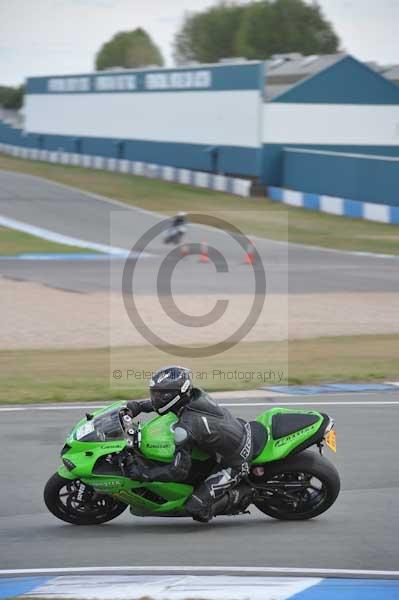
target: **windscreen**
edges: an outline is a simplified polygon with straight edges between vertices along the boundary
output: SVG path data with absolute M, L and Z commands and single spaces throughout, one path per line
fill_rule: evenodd
M 81 425 L 76 431 L 75 436 L 77 441 L 97 441 L 120 440 L 124 439 L 124 432 L 120 421 L 119 414 L 120 408 L 115 409 L 97 416 Z

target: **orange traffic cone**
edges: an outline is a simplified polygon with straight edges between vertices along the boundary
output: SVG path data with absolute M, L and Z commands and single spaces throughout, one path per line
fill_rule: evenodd
M 255 261 L 255 251 L 254 246 L 252 242 L 249 242 L 248 244 L 247 251 L 245 257 L 245 264 L 253 265 Z
M 208 246 L 206 242 L 201 242 L 200 253 L 200 257 L 199 262 L 201 263 L 205 263 L 209 262 L 208 250 Z
M 189 254 L 189 250 L 187 244 L 184 244 L 180 246 L 180 255 L 183 257 L 187 256 Z

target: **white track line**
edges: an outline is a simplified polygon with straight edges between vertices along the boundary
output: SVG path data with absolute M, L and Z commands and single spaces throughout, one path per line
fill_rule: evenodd
M 0 570 L 0 577 L 14 575 L 29 575 L 33 574 L 37 575 L 56 574 L 87 573 L 99 572 L 104 573 L 109 573 L 124 572 L 128 573 L 143 572 L 168 572 L 172 573 L 181 572 L 203 573 L 210 572 L 215 572 L 234 573 L 238 575 L 242 573 L 271 574 L 281 573 L 287 575 L 317 575 L 321 576 L 325 574 L 332 576 L 364 577 L 367 576 L 399 578 L 399 571 L 379 570 L 353 570 L 349 569 L 313 568 L 272 567 L 224 566 L 108 566 L 102 567 L 93 567 L 45 568 Z
M 230 407 L 256 407 L 269 406 L 271 407 L 286 406 L 361 406 L 360 407 L 369 405 L 378 406 L 392 406 L 399 405 L 399 400 L 387 401 L 340 401 L 307 401 L 301 402 L 300 400 L 297 402 L 288 402 L 284 401 L 272 402 L 252 402 L 220 403 L 221 406 Z M 111 402 L 107 404 L 97 405 L 67 405 L 57 406 L 52 405 L 32 406 L 28 405 L 0 407 L 0 412 L 36 411 L 51 411 L 74 410 L 86 410 L 102 408 L 111 405 Z
M 340 401 L 307 401 L 303 402 L 298 399 L 298 402 L 291 402 L 279 401 L 277 398 L 277 402 L 267 402 L 251 403 L 247 402 L 241 403 L 225 403 L 220 405 L 225 406 L 273 406 L 275 407 L 280 405 L 285 406 L 315 406 L 313 405 L 322 406 L 341 406 L 355 406 L 374 405 L 378 406 L 383 405 L 399 405 L 399 400 L 389 401 Z
M 88 241 L 61 234 L 50 230 L 0 215 L 0 225 L 9 228 L 29 234 L 36 237 L 64 245 L 89 249 L 108 254 L 117 255 L 123 257 L 127 257 L 129 252 L 125 249 Z

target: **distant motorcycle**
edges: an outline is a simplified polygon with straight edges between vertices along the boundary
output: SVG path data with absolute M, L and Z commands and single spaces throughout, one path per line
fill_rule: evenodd
M 46 484 L 44 492 L 45 504 L 50 512 L 63 521 L 77 525 L 92 525 L 107 522 L 117 517 L 129 506 L 132 515 L 147 517 L 188 517 L 185 504 L 196 486 L 212 473 L 215 467 L 215 459 L 193 447 L 192 452 L 192 468 L 185 482 L 149 482 L 132 480 L 125 476 L 123 462 L 127 452 L 140 460 L 145 459 L 166 462 L 173 461 L 175 449 L 173 426 L 178 418 L 172 413 L 154 417 L 142 426 L 134 421 L 124 403 L 119 402 L 86 415 L 71 431 L 61 452 L 62 465 Z M 310 519 L 324 513 L 335 501 L 340 491 L 340 477 L 334 465 L 321 455 L 324 443 L 335 452 L 336 448 L 334 422 L 328 415 L 314 411 L 273 407 L 250 422 L 254 453 L 249 472 L 219 499 L 213 509 L 215 515 L 234 515 L 245 514 L 252 503 L 263 513 L 280 520 L 301 520 Z M 309 451 L 310 446 L 316 446 L 320 452 Z
M 172 226 L 165 232 L 163 240 L 165 244 L 173 244 L 178 245 L 186 233 L 187 229 L 186 225 L 180 225 L 176 226 Z

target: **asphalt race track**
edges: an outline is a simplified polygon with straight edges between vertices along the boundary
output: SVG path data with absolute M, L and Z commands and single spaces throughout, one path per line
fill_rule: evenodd
M 342 493 L 333 508 L 316 520 L 300 523 L 277 522 L 252 508 L 251 514 L 238 517 L 219 517 L 206 526 L 187 519 L 142 519 L 126 513 L 106 526 L 76 527 L 59 522 L 46 510 L 42 498 L 43 486 L 59 465 L 59 453 L 66 434 L 83 413 L 83 409 L 7 411 L 0 407 L 0 454 L 2 461 L 0 508 L 0 568 L 32 568 L 128 565 L 253 566 L 354 569 L 398 569 L 399 522 L 396 516 L 399 490 L 399 462 L 397 458 L 397 432 L 399 397 L 397 393 L 364 394 L 266 400 L 235 401 L 234 413 L 250 420 L 273 403 L 283 405 L 284 401 L 320 408 L 326 403 L 324 410 L 337 420 L 338 456 L 327 454 L 336 463 L 342 478 Z M 70 236 L 129 249 L 146 230 L 161 221 L 158 215 L 110 202 L 80 191 L 26 175 L 0 171 L 0 214 Z M 257 239 L 256 246 L 266 267 L 269 292 L 311 293 L 350 292 L 399 292 L 398 260 L 311 248 Z M 29 280 L 77 292 L 106 291 L 119 283 L 123 260 L 89 260 L 35 261 L 0 258 L 0 275 L 16 279 Z M 192 225 L 189 229 L 189 241 L 198 242 L 204 239 L 219 249 L 229 262 L 229 273 L 215 275 L 214 265 L 201 265 L 201 269 L 193 269 L 194 257 L 189 257 L 177 265 L 172 290 L 177 293 L 247 293 L 253 288 L 253 273 L 243 262 L 242 248 L 225 233 Z M 154 277 L 167 251 L 158 238 L 148 245 L 148 257 L 142 261 L 136 293 L 153 294 Z
M 238 517 L 219 517 L 205 525 L 186 519 L 162 519 L 133 517 L 127 512 L 109 524 L 92 527 L 78 527 L 62 523 L 47 512 L 42 500 L 42 491 L 47 479 L 56 469 L 59 463 L 58 455 L 67 432 L 83 413 L 83 409 L 26 411 L 0 412 L 0 454 L 2 458 L 2 483 L 0 513 L 0 568 L 41 568 L 52 567 L 176 565 L 301 567 L 392 570 L 398 568 L 399 523 L 397 516 L 399 485 L 399 462 L 397 458 L 397 429 L 399 405 L 399 392 L 380 395 L 370 394 L 315 396 L 310 397 L 269 399 L 259 406 L 245 406 L 245 400 L 231 401 L 242 405 L 231 409 L 236 414 L 250 420 L 269 406 L 295 402 L 300 406 L 310 402 L 312 407 L 322 409 L 336 419 L 338 455 L 327 454 L 335 463 L 342 477 L 342 491 L 336 503 L 327 513 L 312 521 L 299 523 L 278 522 L 252 509 L 251 514 Z
M 58 233 L 89 241 L 130 249 L 141 235 L 162 220 L 158 215 L 102 199 L 96 196 L 28 175 L 0 171 L 0 215 L 52 230 Z M 256 239 L 256 246 L 266 270 L 268 293 L 295 293 L 366 292 L 399 292 L 399 271 L 396 259 L 318 249 L 266 240 Z M 206 241 L 220 250 L 228 262 L 229 272 L 215 274 L 215 266 L 210 264 L 193 269 L 193 261 L 198 262 L 197 258 L 188 257 L 179 263 L 173 276 L 174 293 L 204 294 L 225 291 L 232 293 L 250 293 L 254 279 L 252 271 L 244 262 L 244 253 L 238 243 L 223 231 L 190 225 L 188 235 L 189 242 Z M 9 278 L 36 281 L 55 287 L 79 292 L 104 291 L 119 284 L 124 261 L 114 260 L 86 260 L 38 261 L 0 258 L 0 274 Z M 161 262 L 169 250 L 158 237 L 148 245 L 148 259 L 139 261 L 135 293 L 148 294 L 154 293 L 154 281 Z M 110 263 L 114 272 L 110 278 Z M 125 217 L 129 211 L 131 218 Z

